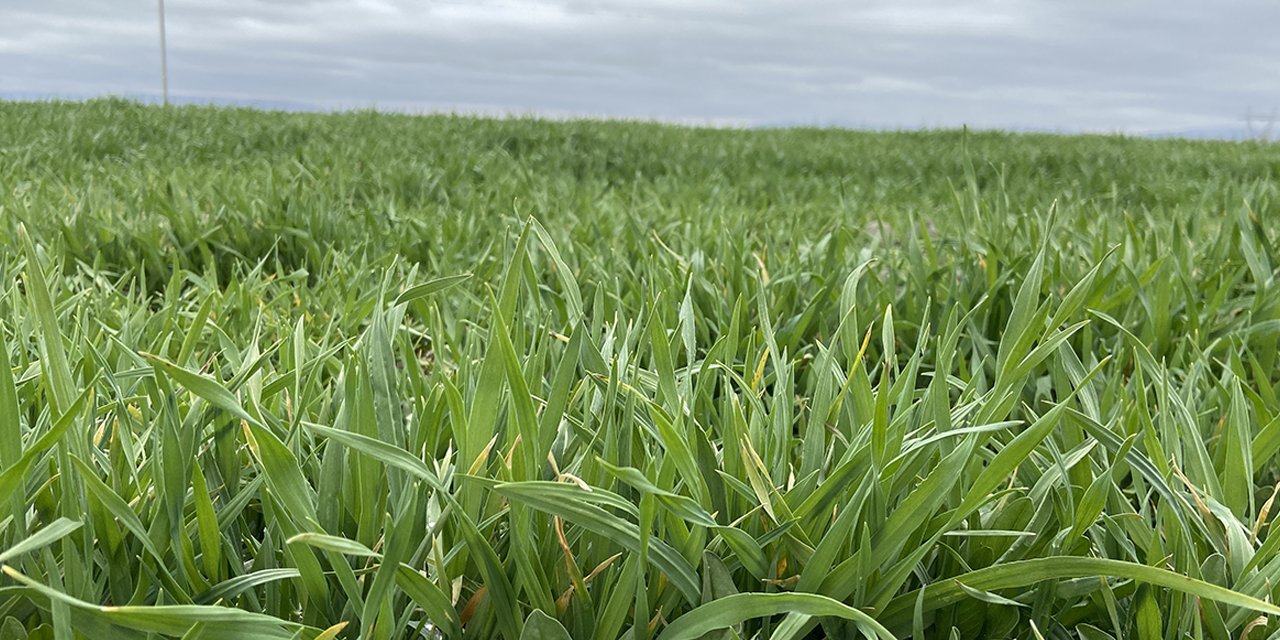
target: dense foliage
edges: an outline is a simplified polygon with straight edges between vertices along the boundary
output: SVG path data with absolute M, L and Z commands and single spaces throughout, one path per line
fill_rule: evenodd
M 647 124 L 264 112 L 99 102 L 0 104 L 0 530 L 0 638 L 93 638 L 695 638 L 1268 638 L 1280 631 L 1280 530 L 1271 525 L 1280 474 L 1280 282 L 1280 149 L 1272 145 L 963 132 L 867 133 L 821 130 L 703 130 Z

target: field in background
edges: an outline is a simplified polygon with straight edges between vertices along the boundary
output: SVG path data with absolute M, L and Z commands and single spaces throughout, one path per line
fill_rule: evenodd
M 104 102 L 0 104 L 0 564 L 0 638 L 510 638 L 1024 638 L 1269 638 L 1280 628 L 1280 530 L 1272 527 L 1280 468 L 1280 282 L 1280 147 L 1259 144 L 938 132 L 878 134 L 809 130 L 698 130 L 646 124 L 278 113 Z

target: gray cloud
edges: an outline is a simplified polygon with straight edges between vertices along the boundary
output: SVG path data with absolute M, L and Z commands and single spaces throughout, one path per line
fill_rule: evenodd
M 411 110 L 445 110 L 637 117 L 749 124 L 837 124 L 880 127 L 960 126 L 1139 131 L 1238 126 L 1243 112 L 1280 106 L 1280 40 L 1270 35 L 1280 20 L 1280 6 L 1270 0 L 1214 2 L 1128 0 L 1067 2 L 992 0 L 753 1 L 609 0 L 415 2 L 410 0 L 167 0 L 171 92 L 191 98 L 290 102 L 326 108 L 366 106 Z M 158 82 L 155 4 L 59 0 L 10 0 L 0 8 L 0 94 L 41 95 L 156 94 Z

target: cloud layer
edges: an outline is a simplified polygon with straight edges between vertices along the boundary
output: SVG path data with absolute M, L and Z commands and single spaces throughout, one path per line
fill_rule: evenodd
M 649 118 L 735 124 L 832 124 L 873 127 L 959 126 L 1132 132 L 1236 126 L 1247 111 L 1268 112 L 1280 102 L 1280 39 L 1272 36 L 1280 21 L 1280 5 L 1271 0 L 1078 2 L 988 0 L 754 1 L 686 0 L 432 1 L 391 0 L 167 0 L 170 88 L 175 95 L 193 98 L 308 104 L 321 108 L 361 107 Z M 18 0 L 0 7 L 0 93 L 42 96 L 158 93 L 157 19 L 155 2 L 112 2 L 88 0 Z

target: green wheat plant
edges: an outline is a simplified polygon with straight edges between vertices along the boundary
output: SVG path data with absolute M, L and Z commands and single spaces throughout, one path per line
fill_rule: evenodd
M 957 131 L 866 133 L 826 130 L 713 130 L 643 123 L 555 122 L 363 113 L 294 114 L 200 107 L 160 108 L 112 100 L 83 103 L 0 103 L 0 638 L 24 639 L 558 639 L 903 638 L 1259 639 L 1280 637 L 1280 505 L 1280 362 L 1280 149 L 1272 145 Z

